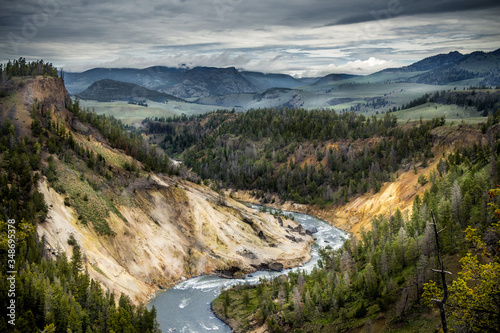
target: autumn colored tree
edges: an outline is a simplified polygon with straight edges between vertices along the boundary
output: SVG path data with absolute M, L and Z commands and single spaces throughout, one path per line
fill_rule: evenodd
M 500 241 L 494 242 L 488 242 L 492 239 L 498 239 L 500 228 L 499 221 L 492 223 L 482 237 L 476 228 L 469 227 L 465 230 L 466 240 L 472 243 L 477 253 L 468 253 L 460 259 L 462 270 L 449 288 L 449 298 L 447 304 L 447 315 L 454 325 L 461 330 L 469 332 L 500 332 L 500 289 L 499 285 L 500 277 L 500 264 L 499 249 Z M 443 293 L 435 282 L 431 281 L 424 285 L 424 292 L 423 297 L 428 303 L 434 296 Z M 492 200 L 500 194 L 500 188 L 489 190 L 490 200 L 489 206 L 495 218 L 500 218 L 500 207 Z M 496 238 L 490 235 L 496 233 Z

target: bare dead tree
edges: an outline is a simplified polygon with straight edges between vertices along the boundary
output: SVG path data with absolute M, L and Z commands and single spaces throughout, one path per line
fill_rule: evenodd
M 430 224 L 433 225 L 435 239 L 436 253 L 440 269 L 431 269 L 435 272 L 440 273 L 442 281 L 443 289 L 443 297 L 441 300 L 437 299 L 432 299 L 438 306 L 440 313 L 443 332 L 446 333 L 448 332 L 445 310 L 446 303 L 448 296 L 448 291 L 446 279 L 446 274 L 453 274 L 450 272 L 444 270 L 443 262 L 440 255 L 439 234 L 446 229 L 444 227 L 441 231 L 437 231 L 437 226 L 434 214 L 431 209 L 431 215 L 433 223 Z

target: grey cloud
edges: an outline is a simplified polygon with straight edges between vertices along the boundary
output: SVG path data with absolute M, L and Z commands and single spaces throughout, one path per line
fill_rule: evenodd
M 192 49 L 207 49 L 219 47 L 224 44 L 220 43 L 212 42 L 214 43 L 203 43 L 191 44 L 171 45 L 157 45 L 152 47 L 152 49 L 158 50 L 162 50 L 183 49 L 187 50 Z
M 314 0 L 305 1 L 301 0 L 248 1 L 238 0 L 150 0 L 146 1 L 132 0 L 115 1 L 85 0 L 20 0 L 3 2 L 0 14 L 0 62 L 21 56 L 44 59 L 62 65 L 70 63 L 107 64 L 111 66 L 147 66 L 157 64 L 176 65 L 182 63 L 193 65 L 234 66 L 257 70 L 298 71 L 376 57 L 387 61 L 396 60 L 403 63 L 429 55 L 464 48 L 461 41 L 467 38 L 469 42 L 480 47 L 482 41 L 489 41 L 488 49 L 500 28 L 497 18 L 500 10 L 499 1 L 481 0 L 470 1 L 460 0 L 412 0 L 340 0 L 336 1 Z M 26 37 L 27 21 L 33 23 L 33 15 L 43 13 L 43 3 L 56 3 L 57 11 L 51 13 L 47 22 L 36 26 L 36 32 Z M 394 18 L 389 23 L 371 32 L 365 25 L 376 20 L 377 14 L 381 18 Z M 442 18 L 456 17 L 460 22 L 447 25 L 441 24 Z M 369 38 L 360 39 L 356 37 L 362 29 L 370 31 Z M 445 46 L 438 42 L 445 39 L 450 42 Z M 13 42 L 13 34 L 21 38 Z M 496 46 L 500 47 L 500 39 Z

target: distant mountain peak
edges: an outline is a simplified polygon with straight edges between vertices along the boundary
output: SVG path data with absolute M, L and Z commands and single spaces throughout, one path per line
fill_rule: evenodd
M 185 101 L 174 96 L 145 88 L 136 84 L 118 81 L 110 79 L 102 79 L 92 84 L 88 88 L 77 95 L 77 97 L 88 100 L 96 100 L 101 102 L 116 101 L 116 100 L 125 101 L 150 100 L 163 103 L 170 101 Z
M 457 51 L 453 51 L 446 54 L 440 54 L 428 57 L 421 60 L 408 66 L 403 67 L 402 69 L 406 69 L 408 71 L 424 71 L 436 69 L 441 67 L 450 65 L 462 59 L 464 56 L 463 54 Z
M 178 83 L 171 87 L 166 89 L 169 93 L 182 98 L 215 96 L 218 95 L 225 95 L 235 93 L 246 93 L 257 92 L 258 88 L 242 76 L 235 67 L 220 68 L 214 67 L 196 67 L 187 71 L 179 78 Z
M 462 82 L 462 84 L 472 84 L 490 86 L 500 85 L 500 74 L 499 70 L 500 56 L 499 50 L 491 52 L 476 51 L 466 55 L 463 55 L 454 62 L 445 66 L 439 67 L 414 77 L 411 82 L 431 84 L 447 84 L 457 82 Z

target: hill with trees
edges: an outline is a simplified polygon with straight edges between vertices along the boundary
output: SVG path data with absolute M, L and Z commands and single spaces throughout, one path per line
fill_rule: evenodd
M 117 101 L 123 100 L 124 101 L 138 101 L 149 100 L 161 103 L 168 103 L 169 101 L 186 102 L 183 100 L 171 95 L 152 90 L 130 83 L 122 82 L 108 79 L 104 79 L 94 83 L 89 87 L 76 95 L 76 97 L 87 100 L 94 100 L 102 102 Z
M 387 215 L 373 216 L 369 226 L 355 235 L 338 251 L 325 249 L 318 267 L 309 275 L 297 270 L 284 276 L 252 286 L 242 284 L 223 292 L 213 304 L 214 311 L 238 332 L 265 330 L 272 332 L 301 332 L 401 329 L 405 331 L 432 331 L 441 324 L 435 301 L 443 298 L 443 283 L 440 274 L 433 272 L 443 269 L 452 273 L 447 279 L 448 291 L 445 315 L 450 329 L 465 331 L 495 331 L 500 317 L 499 290 L 495 282 L 500 276 L 498 208 L 495 203 L 498 192 L 495 188 L 499 178 L 499 126 L 498 111 L 493 113 L 498 97 L 495 91 L 472 89 L 465 92 L 445 91 L 421 97 L 425 101 L 481 107 L 490 116 L 485 123 L 478 125 L 447 125 L 444 118 L 415 121 L 399 125 L 394 115 L 387 113 L 380 117 L 367 117 L 355 113 L 281 108 L 252 110 L 242 114 L 220 111 L 200 116 L 147 119 L 143 122 L 146 129 L 164 149 L 180 158 L 206 181 L 230 191 L 243 190 L 262 203 L 280 207 L 285 201 L 303 204 L 317 212 L 327 207 L 330 213 L 361 196 L 375 195 L 382 185 L 393 182 L 399 173 L 417 172 L 431 163 L 437 166 L 428 175 L 421 174 L 413 186 L 427 188 L 415 198 L 407 215 L 398 208 Z M 439 232 L 437 248 L 434 224 Z
M 282 108 L 251 110 L 242 114 L 230 114 L 218 113 L 189 118 L 164 119 L 164 121 L 145 121 L 148 131 L 164 135 L 159 145 L 171 153 L 181 153 L 184 163 L 203 178 L 210 178 L 224 187 L 254 191 L 264 198 L 274 193 L 281 199 L 307 204 L 335 204 L 347 202 L 351 196 L 373 190 L 377 192 L 383 182 L 389 181 L 392 173 L 403 167 L 407 168 L 417 163 L 425 163 L 431 157 L 432 129 L 444 124 L 443 118 L 417 124 L 407 131 L 397 126 L 396 118 L 387 113 L 384 118 L 367 117 L 352 112 L 340 114 L 329 110 L 311 110 Z
M 448 105 L 455 105 L 469 107 L 473 107 L 485 117 L 494 114 L 500 107 L 500 90 L 496 89 L 490 89 L 484 86 L 480 87 L 471 87 L 464 91 L 437 91 L 432 94 L 428 93 L 405 104 L 401 108 L 401 110 L 407 109 L 428 103 L 436 103 Z M 396 112 L 396 109 L 391 110 Z
M 289 332 L 299 329 L 304 332 L 347 330 L 359 327 L 366 329 L 398 327 L 407 331 L 432 332 L 439 323 L 439 317 L 432 317 L 433 299 L 443 299 L 443 286 L 440 276 L 431 269 L 439 270 L 438 253 L 444 261 L 444 268 L 453 272 L 447 280 L 449 298 L 445 301 L 448 328 L 456 330 L 497 332 L 500 317 L 498 280 L 500 276 L 498 206 L 493 204 L 493 210 L 486 209 L 498 195 L 498 190 L 488 191 L 498 180 L 497 143 L 493 146 L 474 147 L 456 152 L 444 161 L 446 168 L 436 171 L 431 181 L 431 187 L 423 196 L 415 198 L 412 214 L 405 218 L 398 209 L 390 216 L 375 216 L 370 230 L 363 231 L 359 237 L 348 240 L 343 248 L 337 251 L 323 250 L 320 264 L 310 275 L 299 271 L 253 286 L 242 285 L 225 291 L 212 305 L 219 317 L 237 324 L 236 331 L 241 332 L 264 325 L 269 332 Z M 430 223 L 436 223 L 437 230 L 442 230 L 436 248 L 434 226 Z
M 44 173 L 55 175 L 55 167 L 53 159 L 46 160 L 42 157 L 50 144 L 41 121 L 33 110 L 34 119 L 31 123 L 31 135 L 20 136 L 19 129 L 10 118 L 3 118 L 0 138 L 0 210 L 2 215 L 0 219 L 1 240 L 0 245 L 0 255 L 2 262 L 11 264 L 2 266 L 0 273 L 1 281 L 9 281 L 14 275 L 15 285 L 15 296 L 9 291 L 13 287 L 7 283 L 0 284 L 0 302 L 5 309 L 15 300 L 15 315 L 12 319 L 3 315 L 0 319 L 0 331 L 27 332 L 39 331 L 52 332 L 105 332 L 126 330 L 130 332 L 158 332 L 155 309 L 149 310 L 143 305 L 137 306 L 133 305 L 129 297 L 124 295 L 115 300 L 115 295 L 104 289 L 97 282 L 90 278 L 89 272 L 83 267 L 84 260 L 80 243 L 73 238 L 67 240 L 73 251 L 67 254 L 63 252 L 54 261 L 47 252 L 44 239 L 38 237 L 36 229 L 39 224 L 45 223 L 50 209 L 46 203 L 43 195 L 37 187 Z M 42 62 L 27 63 L 21 60 L 5 66 L 8 76 L 12 79 L 18 76 L 44 75 L 57 76 L 56 69 Z M 17 89 L 8 81 L 4 87 L 9 93 L 9 98 L 15 96 Z M 15 243 L 10 241 L 11 230 L 15 230 Z M 8 319 L 15 320 L 11 323 L 7 323 Z
M 419 75 L 411 79 L 411 81 L 421 83 L 436 84 L 440 85 L 448 83 L 480 78 L 477 85 L 495 86 L 500 85 L 500 76 L 498 64 L 500 57 L 500 49 L 492 52 L 485 52 L 477 51 L 461 57 L 457 55 L 455 61 L 451 62 L 425 73 Z

